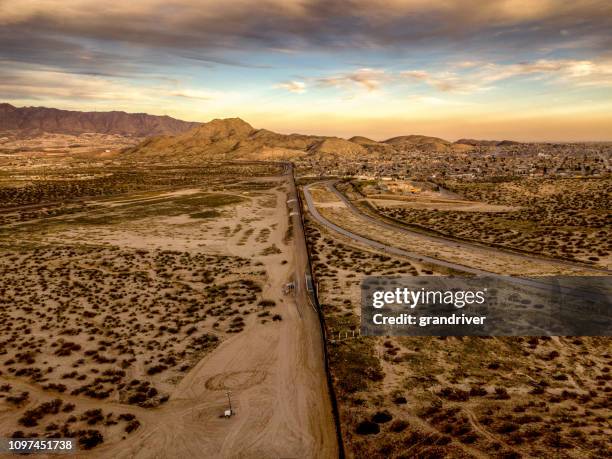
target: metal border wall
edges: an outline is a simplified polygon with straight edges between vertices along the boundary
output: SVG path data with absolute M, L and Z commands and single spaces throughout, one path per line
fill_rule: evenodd
M 318 299 L 316 289 L 313 289 L 310 296 L 318 315 L 323 343 L 324 361 L 328 390 L 331 401 L 338 446 L 338 454 L 340 459 L 345 459 L 345 454 L 338 405 L 329 365 L 329 359 L 327 343 L 328 343 L 324 317 Z M 295 190 L 302 230 L 306 247 L 308 270 L 310 274 L 314 279 L 311 262 L 310 250 L 306 239 L 303 210 L 303 204 L 301 196 L 295 181 L 293 163 L 290 167 L 291 177 Z

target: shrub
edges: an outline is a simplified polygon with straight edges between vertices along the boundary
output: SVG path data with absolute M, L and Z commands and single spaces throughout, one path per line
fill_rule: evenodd
M 469 398 L 469 393 L 461 389 L 456 388 L 444 387 L 438 394 L 439 396 L 447 399 L 453 401 L 467 401 Z
M 85 431 L 78 431 L 77 433 L 79 445 L 84 449 L 88 450 L 93 448 L 104 441 L 103 437 L 101 433 L 97 430 L 87 430 Z
M 483 387 L 472 387 L 469 392 L 469 395 L 472 396 L 485 396 L 488 394 L 487 390 Z
M 126 433 L 130 433 L 135 430 L 139 428 L 141 424 L 140 423 L 138 420 L 132 420 L 126 425 L 125 430 Z
M 371 420 L 376 423 L 385 423 L 390 421 L 394 418 L 393 417 L 389 411 L 385 410 L 384 411 L 380 411 L 376 413 L 372 416 Z
M 397 419 L 391 423 L 389 429 L 390 431 L 398 433 L 403 431 L 410 425 L 407 421 L 399 419 Z
M 355 431 L 358 435 L 368 435 L 377 434 L 380 432 L 380 428 L 378 424 L 372 421 L 364 420 L 359 423 Z
M 507 393 L 507 389 L 502 387 L 496 387 L 495 390 L 495 398 L 501 400 L 505 400 L 510 399 L 510 395 Z

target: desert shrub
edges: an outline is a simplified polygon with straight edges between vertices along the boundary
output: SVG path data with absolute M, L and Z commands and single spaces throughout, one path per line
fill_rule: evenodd
M 138 420 L 132 420 L 126 425 L 125 430 L 126 433 L 130 433 L 135 430 L 139 428 L 141 424 L 140 423 Z
M 403 431 L 410 425 L 407 421 L 399 419 L 397 419 L 390 424 L 389 429 L 390 431 L 398 433 Z
M 381 423 L 385 423 L 390 421 L 394 418 L 393 417 L 389 411 L 385 410 L 384 411 L 380 411 L 374 414 L 371 419 L 372 421 L 380 424 Z
M 80 418 L 82 421 L 86 421 L 88 425 L 94 425 L 104 420 L 104 417 L 101 409 L 91 409 L 93 410 L 88 410 L 83 413 Z
M 14 396 L 10 396 L 6 397 L 6 401 L 11 404 L 18 405 L 28 400 L 29 398 L 29 393 L 24 391 L 25 392 L 22 392 L 18 395 Z
M 275 301 L 271 300 L 263 300 L 259 301 L 258 305 L 262 307 L 272 307 L 276 305 Z
M 38 425 L 38 421 L 42 419 L 45 415 L 50 414 L 57 414 L 61 407 L 63 401 L 56 399 L 49 402 L 45 402 L 34 408 L 35 409 L 28 410 L 18 419 L 18 423 L 24 426 L 28 427 L 32 427 Z
M 102 434 L 97 430 L 86 430 L 82 431 L 75 432 L 79 439 L 78 442 L 80 446 L 84 449 L 88 450 L 93 448 L 99 444 L 103 442 L 104 439 Z
M 469 392 L 469 395 L 472 396 L 485 396 L 488 394 L 487 390 L 483 387 L 472 387 Z
M 468 392 L 458 388 L 444 387 L 438 394 L 439 396 L 452 401 L 467 401 L 469 398 L 469 394 Z
M 380 428 L 378 424 L 372 421 L 364 420 L 359 423 L 356 428 L 355 433 L 362 435 L 368 435 L 377 434 L 380 432 Z
M 506 388 L 500 387 L 496 387 L 495 390 L 495 398 L 501 400 L 505 400 L 510 399 L 510 395 L 508 393 Z
M 504 422 L 495 430 L 499 433 L 510 433 L 515 431 L 519 429 L 519 425 L 515 423 L 511 422 Z
M 62 409 L 62 413 L 63 412 L 67 413 L 72 411 L 73 409 L 74 411 L 75 405 L 72 403 L 68 403 L 64 404 L 64 405 Z
M 157 365 L 152 367 L 151 367 L 147 370 L 147 374 L 150 375 L 154 375 L 158 373 L 160 373 L 164 371 L 168 368 L 166 365 Z
M 565 440 L 563 436 L 558 433 L 551 433 L 546 435 L 544 439 L 544 443 L 549 446 L 555 448 L 571 448 L 572 444 Z

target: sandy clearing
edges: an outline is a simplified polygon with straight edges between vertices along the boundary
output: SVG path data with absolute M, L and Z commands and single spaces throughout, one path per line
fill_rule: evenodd
M 94 223 L 76 226 L 70 223 L 71 216 L 53 219 L 54 226 L 26 235 L 37 243 L 92 244 L 130 249 L 165 250 L 169 249 L 197 253 L 228 255 L 252 258 L 266 274 L 262 295 L 276 303 L 270 314 L 281 314 L 282 320 L 263 323 L 255 314 L 245 317 L 246 327 L 243 332 L 228 337 L 213 351 L 200 360 L 171 391 L 170 401 L 155 408 L 145 409 L 115 402 L 94 400 L 83 396 L 57 395 L 74 401 L 79 408 L 100 408 L 137 413 L 141 426 L 123 442 L 109 438 L 91 452 L 81 452 L 76 457 L 161 457 L 165 458 L 204 457 L 337 457 L 337 446 L 323 360 L 318 321 L 310 305 L 299 299 L 281 294 L 283 285 L 294 277 L 297 268 L 302 279 L 303 273 L 295 260 L 294 237 L 287 245 L 284 241 L 288 227 L 287 187 L 283 184 L 276 189 L 253 193 L 251 199 L 223 208 L 222 215 L 213 219 L 194 219 L 181 215 L 170 217 L 153 216 L 140 219 L 127 219 L 116 224 Z M 226 389 L 231 390 L 236 416 L 226 419 L 218 417 L 227 407 Z M 32 385 L 33 406 L 41 400 L 55 395 Z M 278 251 L 265 251 L 273 245 Z
M 518 207 L 491 204 L 480 202 L 455 200 L 415 199 L 399 199 L 395 198 L 375 199 L 365 199 L 376 207 L 397 207 L 419 209 L 444 210 L 448 210 L 468 212 L 509 212 L 518 210 Z
M 226 239 L 222 251 L 233 255 L 250 256 L 263 263 L 268 273 L 262 296 L 277 302 L 272 312 L 281 314 L 283 320 L 270 324 L 258 324 L 255 317 L 250 317 L 245 331 L 225 341 L 196 365 L 177 386 L 167 405 L 155 409 L 155 421 L 146 423 L 127 443 L 108 444 L 96 449 L 94 456 L 123 458 L 144 457 L 182 458 L 187 457 L 336 457 L 337 447 L 318 335 L 310 328 L 319 324 L 315 321 L 306 319 L 297 309 L 311 306 L 296 303 L 294 297 L 282 295 L 282 286 L 293 278 L 295 263 L 287 253 L 292 248 L 283 242 L 288 222 L 286 193 L 276 190 L 274 207 L 265 207 L 259 202 L 258 218 L 253 218 L 253 209 L 242 204 L 237 206 L 234 222 L 251 218 L 243 230 Z M 236 416 L 226 419 L 219 417 L 227 407 L 226 390 L 230 390 Z M 274 244 L 283 251 L 273 255 L 257 255 L 269 244 Z M 265 241 L 257 242 L 255 236 L 262 228 L 270 228 L 270 234 Z M 246 244 L 240 245 L 242 234 L 246 228 L 253 230 Z

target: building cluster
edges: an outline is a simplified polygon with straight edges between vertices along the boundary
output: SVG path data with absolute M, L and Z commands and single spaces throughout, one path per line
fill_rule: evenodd
M 425 180 L 436 179 L 470 180 L 485 178 L 524 176 L 531 177 L 599 177 L 611 173 L 610 159 L 612 155 L 612 144 L 540 144 L 530 143 L 492 147 L 476 147 L 466 152 L 457 152 L 450 148 L 440 151 L 427 151 L 416 149 L 405 149 L 401 151 L 371 152 L 361 158 L 345 158 L 341 155 L 320 156 L 320 155 L 305 156 L 296 161 L 298 171 L 300 176 L 323 176 L 356 177 L 364 179 L 404 179 L 408 178 Z

